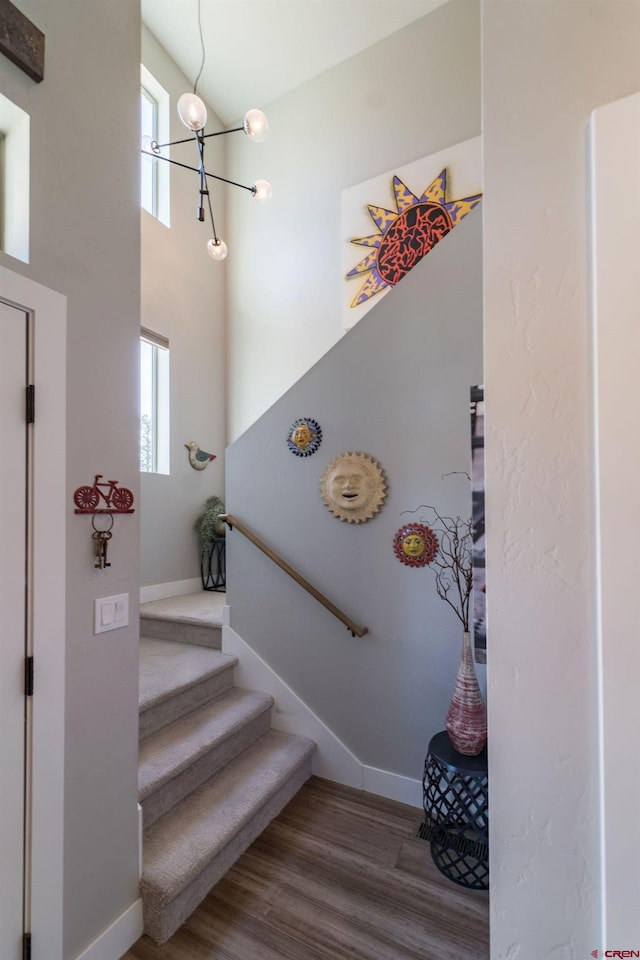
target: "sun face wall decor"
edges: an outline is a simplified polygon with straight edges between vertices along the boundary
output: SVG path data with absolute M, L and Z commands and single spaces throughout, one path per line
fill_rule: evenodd
M 357 452 L 348 452 L 338 456 L 329 464 L 321 480 L 321 492 L 323 501 L 332 514 L 340 520 L 351 523 L 363 523 L 378 513 L 386 497 L 386 480 L 381 467 L 373 458 L 366 454 Z
M 447 202 L 447 169 L 445 168 L 432 181 L 420 196 L 415 195 L 396 174 L 392 180 L 396 211 L 370 204 L 366 207 L 377 229 L 377 234 L 352 239 L 351 243 L 373 248 L 358 264 L 346 274 L 347 278 L 369 274 L 351 302 L 351 308 L 357 307 L 387 287 L 394 286 L 449 232 L 482 200 L 482 193 Z
M 319 424 L 314 419 L 308 418 L 299 418 L 292 423 L 287 436 L 287 444 L 291 452 L 296 455 L 302 457 L 306 457 L 311 455 L 316 452 L 322 440 L 322 430 Z
M 394 537 L 393 547 L 396 557 L 404 564 L 411 567 L 422 567 L 428 565 L 435 559 L 439 547 L 438 538 L 432 529 L 424 524 L 416 523 L 410 523 L 399 529 Z

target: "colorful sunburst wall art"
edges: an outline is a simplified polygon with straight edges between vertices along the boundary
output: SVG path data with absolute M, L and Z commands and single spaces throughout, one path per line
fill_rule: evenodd
M 293 422 L 289 429 L 287 437 L 287 444 L 291 452 L 297 456 L 302 457 L 306 457 L 311 455 L 316 452 L 322 441 L 322 430 L 317 421 L 311 418 L 299 418 Z
M 447 234 L 482 200 L 481 193 L 455 200 L 447 200 L 447 170 L 445 167 L 420 195 L 415 195 L 399 177 L 394 175 L 392 181 L 396 207 L 395 211 L 370 204 L 366 207 L 378 231 L 372 235 L 351 239 L 352 243 L 373 249 L 347 274 L 347 278 L 368 275 L 351 302 L 352 309 L 359 306 L 386 288 L 394 286 Z
M 404 564 L 411 567 L 422 567 L 430 564 L 436 557 L 439 547 L 438 538 L 431 528 L 423 524 L 417 523 L 409 523 L 396 532 L 392 546 L 396 557 Z

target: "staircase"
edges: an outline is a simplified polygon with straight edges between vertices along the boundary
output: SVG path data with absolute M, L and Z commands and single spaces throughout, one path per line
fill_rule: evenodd
M 159 944 L 169 939 L 227 870 L 311 776 L 311 756 L 316 746 L 309 740 L 271 730 L 272 697 L 233 687 L 233 669 L 238 659 L 220 652 L 223 595 L 205 592 L 141 605 L 139 799 L 143 812 L 143 870 L 141 885 L 146 933 Z

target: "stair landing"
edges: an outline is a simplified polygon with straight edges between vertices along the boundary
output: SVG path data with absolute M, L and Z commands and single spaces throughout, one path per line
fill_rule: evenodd
M 221 649 L 221 637 L 224 607 L 226 603 L 226 594 L 222 592 L 202 591 L 140 604 L 140 623 L 141 635 Z

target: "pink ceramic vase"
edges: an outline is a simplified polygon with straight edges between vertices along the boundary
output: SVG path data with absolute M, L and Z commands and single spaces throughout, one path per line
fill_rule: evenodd
M 487 727 L 486 710 L 476 677 L 469 632 L 465 632 L 461 660 L 453 695 L 445 721 L 445 725 L 454 749 L 465 756 L 475 756 L 481 752 L 487 741 Z

